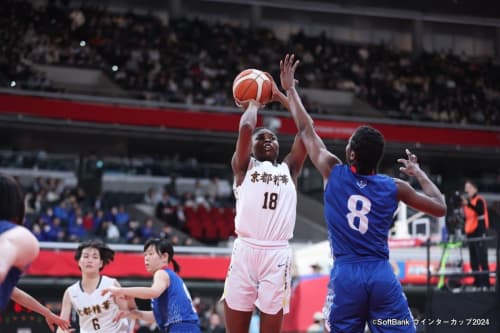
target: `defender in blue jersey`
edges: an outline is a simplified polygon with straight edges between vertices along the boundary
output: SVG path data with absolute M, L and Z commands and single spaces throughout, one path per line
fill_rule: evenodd
M 295 88 L 294 74 L 299 62 L 295 60 L 293 55 L 287 55 L 280 63 L 282 86 L 287 91 L 291 112 L 311 160 L 324 179 L 324 206 L 329 238 L 335 262 L 331 275 L 330 287 L 333 297 L 328 320 L 331 332 L 347 332 L 352 333 L 363 332 L 367 323 L 372 333 L 387 332 L 416 332 L 406 298 L 388 260 L 389 254 L 387 238 L 398 203 L 402 201 L 416 209 L 435 216 L 443 216 L 446 212 L 446 204 L 439 190 L 419 167 L 416 156 L 406 149 L 407 158 L 397 160 L 404 165 L 399 170 L 407 175 L 416 177 L 424 193 L 417 193 L 407 182 L 376 173 L 383 154 L 385 142 L 381 133 L 372 127 L 362 126 L 355 130 L 346 147 L 346 157 L 347 165 L 343 165 L 340 159 L 328 151 L 324 143 L 315 131 L 312 119 L 307 113 Z
M 190 294 L 183 281 L 176 273 L 180 270 L 180 267 L 174 259 L 174 252 L 173 247 L 167 239 L 149 239 L 144 246 L 144 252 L 145 264 L 147 271 L 153 274 L 153 283 L 151 287 L 109 287 L 102 290 L 103 295 L 109 292 L 112 295 L 116 297 L 125 296 L 143 299 L 151 299 L 151 305 L 152 311 L 143 311 L 139 310 L 127 311 L 123 311 L 114 319 L 117 320 L 127 316 L 130 319 L 142 320 L 151 323 L 155 322 L 162 332 L 175 333 L 200 333 L 199 318 L 192 303 Z M 169 263 L 173 264 L 174 271 L 166 267 Z
M 39 247 L 38 242 L 29 230 L 21 226 L 24 219 L 24 200 L 21 188 L 14 178 L 0 173 L 0 284 L 0 313 L 4 310 L 8 303 L 11 299 L 21 305 L 44 316 L 50 328 L 53 330 L 55 325 L 68 329 L 69 323 L 57 316 L 31 296 L 18 288 L 16 286 L 23 272 L 39 254 Z

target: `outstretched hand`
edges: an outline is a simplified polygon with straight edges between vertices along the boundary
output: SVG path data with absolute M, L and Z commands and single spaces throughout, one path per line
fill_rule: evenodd
M 271 102 L 275 102 L 274 101 L 280 102 L 281 100 L 280 98 L 282 94 L 273 78 L 270 73 L 266 72 L 265 73 L 266 77 L 271 81 L 272 91 Z
M 289 108 L 289 102 L 287 96 L 281 92 L 281 91 L 277 85 L 276 82 L 270 74 L 266 72 L 266 76 L 271 80 L 272 88 L 272 93 L 271 102 L 278 102 L 284 106 L 288 111 Z
M 54 332 L 56 326 L 65 331 L 66 332 L 71 332 L 74 330 L 69 330 L 70 326 L 69 322 L 56 315 L 52 313 L 51 313 L 45 317 L 47 324 L 52 332 Z
M 283 89 L 287 91 L 295 87 L 296 81 L 294 75 L 297 68 L 300 62 L 299 60 L 295 60 L 295 56 L 293 53 L 292 55 L 286 54 L 284 59 L 280 60 L 280 75 L 281 85 Z
M 405 151 L 407 155 L 408 159 L 401 158 L 397 160 L 398 163 L 402 163 L 403 165 L 399 170 L 405 174 L 409 176 L 416 176 L 419 171 L 421 170 L 417 161 L 417 156 L 409 151 L 409 149 L 406 149 Z
M 113 286 L 105 288 L 103 288 L 101 292 L 102 297 L 103 296 L 109 293 L 112 296 L 117 297 L 124 296 L 124 294 L 122 288 Z

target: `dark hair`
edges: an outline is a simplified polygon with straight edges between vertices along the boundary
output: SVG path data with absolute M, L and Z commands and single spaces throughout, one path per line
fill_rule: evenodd
M 469 183 L 477 190 L 478 190 L 478 186 L 476 182 L 471 179 L 467 178 L 467 180 L 466 178 L 464 184 Z
M 385 141 L 383 135 L 377 130 L 369 126 L 360 126 L 354 133 L 351 138 L 350 145 L 351 150 L 355 152 L 356 158 L 355 166 L 360 174 L 370 174 L 373 170 L 377 171 L 380 162 L 384 152 Z
M 265 130 L 269 131 L 274 135 L 277 137 L 277 136 L 276 132 L 269 128 L 265 127 L 261 127 L 263 126 L 259 127 L 258 127 L 253 130 L 252 135 L 253 136 L 257 134 L 259 132 Z
M 24 196 L 22 190 L 18 182 L 12 177 L 5 174 L 0 174 L 0 220 L 5 220 L 13 222 L 20 225 L 23 224 L 24 216 L 25 215 Z
M 108 245 L 99 240 L 92 240 L 81 243 L 76 250 L 74 258 L 79 261 L 82 255 L 83 250 L 86 248 L 94 248 L 98 250 L 103 264 L 101 268 L 100 266 L 100 271 L 109 263 L 114 260 L 114 250 L 110 249 Z
M 154 246 L 155 249 L 158 254 L 162 254 L 167 253 L 168 255 L 168 263 L 172 262 L 175 273 L 180 271 L 180 267 L 176 260 L 174 260 L 174 252 L 173 245 L 169 242 L 167 238 L 152 238 L 148 240 L 147 240 L 145 244 L 144 245 L 144 251 L 146 251 L 150 246 Z

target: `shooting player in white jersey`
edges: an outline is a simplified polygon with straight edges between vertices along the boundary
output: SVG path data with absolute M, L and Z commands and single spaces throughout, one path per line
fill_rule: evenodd
M 241 117 L 239 127 L 239 134 L 232 160 L 232 167 L 234 175 L 234 192 L 236 199 L 235 231 L 238 236 L 234 244 L 233 252 L 222 298 L 225 302 L 225 311 L 226 327 L 229 333 L 247 333 L 254 308 L 260 309 L 260 333 L 280 333 L 283 316 L 288 312 L 290 293 L 290 270 L 292 254 L 288 242 L 292 238 L 295 224 L 297 199 L 296 188 L 297 180 L 306 157 L 306 150 L 299 136 L 296 136 L 290 152 L 279 164 L 277 160 L 279 153 L 279 144 L 275 133 L 267 128 L 256 128 L 258 105 L 254 103 L 242 103 L 238 100 L 236 104 L 243 104 L 245 111 Z M 288 100 L 279 90 L 273 80 L 273 101 L 279 101 L 288 110 Z

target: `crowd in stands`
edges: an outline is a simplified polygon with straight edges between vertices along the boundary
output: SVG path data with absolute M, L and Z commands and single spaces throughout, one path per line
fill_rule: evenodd
M 203 242 L 214 244 L 227 239 L 234 234 L 234 213 L 233 204 L 225 187 L 220 185 L 217 177 L 213 177 L 208 187 L 201 187 L 197 181 L 194 191 L 178 194 L 175 185 L 175 180 L 160 189 L 150 188 L 144 197 L 144 203 L 153 206 L 154 215 L 161 223 L 157 226 L 153 216 L 140 220 L 129 214 L 124 204 L 111 201 L 106 202 L 106 196 L 94 199 L 88 198 L 81 187 L 66 187 L 62 179 L 37 177 L 25 195 L 26 215 L 25 224 L 30 228 L 39 241 L 54 242 L 64 241 L 71 242 L 79 242 L 91 238 L 99 238 L 109 243 L 143 244 L 147 239 L 154 237 L 168 237 L 174 245 L 193 245 L 193 238 Z M 173 230 L 185 231 L 186 237 L 181 233 Z
M 221 240 L 226 240 L 234 235 L 234 218 L 235 212 L 230 189 L 217 177 L 212 177 L 208 186 L 201 186 L 200 182 L 196 181 L 192 190 L 179 194 L 174 179 L 161 190 L 151 187 L 145 195 L 144 202 L 154 207 L 155 216 L 167 225 L 184 231 L 195 239 L 210 243 L 216 243 Z
M 66 187 L 61 179 L 37 177 L 25 196 L 26 216 L 25 224 L 30 228 L 39 241 L 55 242 L 59 241 L 80 242 L 89 238 L 100 238 L 109 243 L 120 243 L 142 244 L 145 240 L 158 234 L 153 228 L 152 221 L 146 220 L 142 224 L 127 213 L 124 205 L 108 207 L 102 199 L 90 200 L 80 187 Z M 168 232 L 168 228 L 161 232 Z
M 417 58 L 384 45 L 356 45 L 336 42 L 325 35 L 308 36 L 300 31 L 291 35 L 287 41 L 280 41 L 271 30 L 264 28 L 255 29 L 223 23 L 210 23 L 195 19 L 162 19 L 152 14 L 140 15 L 130 12 L 122 13 L 112 12 L 100 7 L 70 8 L 65 1 L 60 5 L 52 2 L 45 6 L 37 6 L 21 1 L 5 1 L 0 6 L 0 79 L 3 86 L 22 81 L 21 86 L 32 89 L 50 89 L 50 84 L 41 73 L 32 70 L 32 64 L 55 64 L 101 68 L 133 97 L 191 104 L 220 105 L 232 105 L 231 86 L 235 73 L 247 67 L 261 68 L 270 72 L 277 78 L 279 60 L 285 52 L 295 52 L 302 61 L 299 77 L 301 86 L 324 89 L 352 90 L 358 96 L 389 116 L 403 119 L 424 120 L 463 124 L 500 125 L 500 67 L 489 61 L 480 62 L 446 52 L 436 53 L 423 53 Z M 312 104 L 308 108 L 321 111 L 322 107 Z

